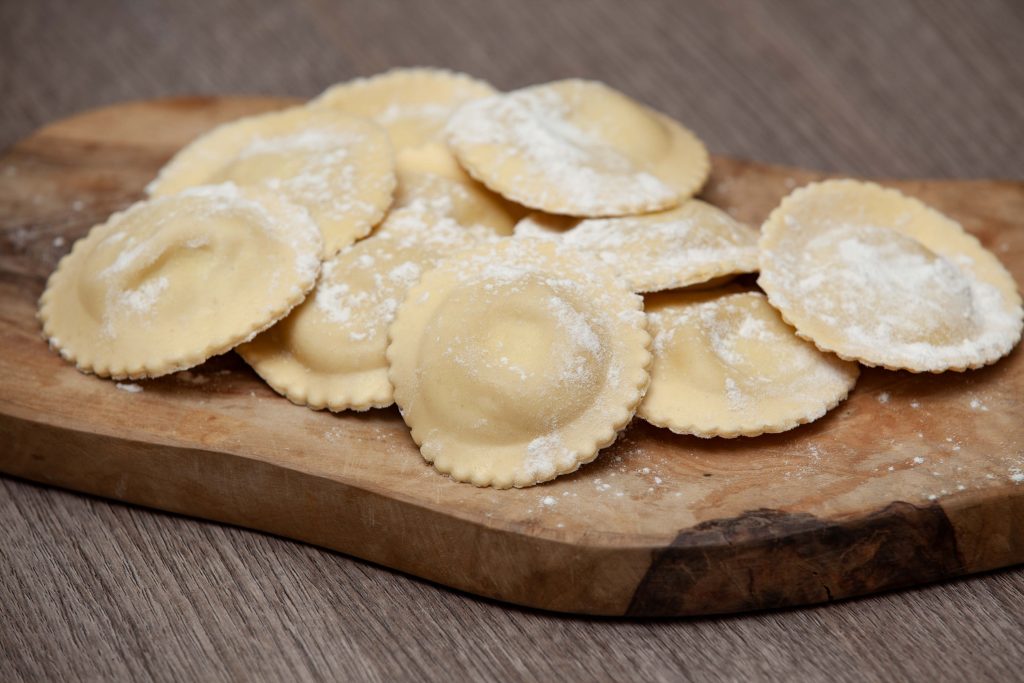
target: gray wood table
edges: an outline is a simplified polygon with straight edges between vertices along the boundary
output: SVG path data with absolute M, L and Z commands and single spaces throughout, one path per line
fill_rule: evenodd
M 266 93 L 312 96 L 331 83 L 401 65 L 427 64 L 466 70 L 505 89 L 566 76 L 596 77 L 679 118 L 701 135 L 715 153 L 880 176 L 1024 177 L 1024 4 L 1018 0 L 887 2 L 517 2 L 450 1 L 280 2 L 9 0 L 0 3 L 0 144 L 6 146 L 49 120 L 119 100 L 188 93 Z M 69 679 L 170 680 L 266 679 L 449 680 L 465 678 L 619 680 L 1023 680 L 1024 671 L 1024 571 L 1016 569 L 941 585 L 807 609 L 718 618 L 649 622 L 573 618 L 522 610 L 457 593 L 337 554 L 261 534 L 163 514 L 0 478 L 0 681 Z

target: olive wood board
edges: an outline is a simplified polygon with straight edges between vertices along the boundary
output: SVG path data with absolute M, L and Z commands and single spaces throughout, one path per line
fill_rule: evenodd
M 54 122 L 8 150 L 0 160 L 0 471 L 18 477 L 132 503 L 269 532 L 342 552 L 458 589 L 530 607 L 602 615 L 669 616 L 730 612 L 816 603 L 939 580 L 1024 562 L 1024 358 L 1019 348 L 994 366 L 971 372 L 924 376 L 866 368 L 850 398 L 822 419 L 784 434 L 728 440 L 680 436 L 636 421 L 592 464 L 547 484 L 520 490 L 478 489 L 440 475 L 422 460 L 395 408 L 337 415 L 296 406 L 274 393 L 232 353 L 184 373 L 137 383 L 141 391 L 80 373 L 48 349 L 35 318 L 37 300 L 57 260 L 94 224 L 141 197 L 144 186 L 177 148 L 219 122 L 292 104 L 293 99 L 207 96 L 119 104 Z M 1024 183 L 1013 181 L 900 181 L 884 181 L 960 220 L 1024 283 Z M 717 157 L 703 197 L 756 226 L 789 190 L 826 174 Z

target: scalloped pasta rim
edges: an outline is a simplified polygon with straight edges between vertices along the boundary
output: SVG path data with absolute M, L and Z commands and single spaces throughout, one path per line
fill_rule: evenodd
M 447 80 L 460 82 L 476 87 L 488 90 L 490 95 L 499 92 L 488 82 L 465 73 L 441 67 L 432 67 L 414 66 L 412 67 L 394 67 L 383 72 L 369 76 L 362 76 L 331 85 L 305 105 L 310 107 L 331 106 L 328 95 L 333 92 L 340 92 L 344 90 L 354 90 L 378 83 L 387 79 L 411 79 L 416 80 L 441 78 Z
M 345 94 L 354 94 L 387 84 L 394 88 L 395 92 L 399 92 L 410 84 L 443 82 L 465 86 L 469 90 L 474 89 L 479 91 L 478 97 L 490 96 L 500 92 L 488 82 L 465 73 L 438 67 L 396 67 L 374 75 L 359 77 L 332 85 L 304 105 L 308 109 L 346 111 L 344 104 L 335 101 Z M 443 122 L 441 129 L 435 137 L 428 140 L 421 140 L 419 144 L 407 145 L 399 145 L 393 142 L 397 152 L 406 149 L 413 149 L 443 140 Z M 452 109 L 457 108 L 460 101 L 456 99 Z M 374 116 L 367 116 L 368 120 L 374 120 Z
M 859 374 L 858 369 L 848 390 L 812 413 L 802 413 L 803 417 L 790 419 L 761 427 L 751 427 L 742 424 L 738 421 L 730 423 L 720 422 L 716 424 L 699 426 L 675 418 L 663 412 L 638 409 L 637 416 L 655 427 L 668 429 L 676 434 L 706 439 L 715 438 L 731 439 L 741 437 L 755 437 L 767 434 L 782 433 L 803 425 L 815 422 L 848 398 L 856 384 Z
M 748 253 L 743 257 L 725 258 L 691 267 L 684 272 L 664 273 L 659 277 L 652 277 L 655 271 L 640 269 L 637 275 L 621 272 L 620 276 L 635 293 L 646 294 L 704 284 L 722 278 L 757 272 L 759 268 L 758 230 L 729 216 L 741 230 L 748 231 L 753 240 Z M 513 228 L 513 236 L 519 239 L 538 239 L 561 240 L 586 221 L 641 219 L 659 214 L 597 218 L 578 218 L 540 212 L 532 212 L 518 221 Z M 692 202 L 727 215 L 722 209 L 702 200 L 691 198 L 679 206 L 666 211 L 679 211 Z M 570 222 L 566 227 L 545 227 L 542 222 L 546 219 Z M 524 225 L 537 225 L 537 233 L 523 233 Z M 567 245 L 585 252 L 593 251 L 586 247 L 574 245 Z
M 963 372 L 993 364 L 1010 353 L 1020 341 L 1024 316 L 1021 297 L 1012 276 L 995 256 L 985 248 L 977 237 L 963 228 L 959 222 L 922 201 L 895 188 L 886 187 L 876 182 L 849 178 L 839 178 L 812 182 L 797 188 L 783 198 L 762 225 L 759 247 L 761 268 L 757 282 L 786 323 L 794 328 L 797 336 L 814 344 L 819 350 L 833 354 L 846 361 L 857 362 L 868 367 L 877 367 L 892 371 L 902 370 L 916 374 L 940 374 L 944 372 Z M 868 189 L 897 197 L 918 209 L 935 216 L 958 229 L 960 234 L 973 252 L 970 256 L 981 255 L 983 259 L 990 261 L 985 271 L 992 272 L 1014 284 L 1014 300 L 1008 302 L 1016 307 L 1017 333 L 1015 339 L 1009 339 L 991 355 L 977 355 L 972 359 L 939 367 L 930 367 L 924 364 L 886 362 L 841 350 L 837 345 L 813 337 L 800 329 L 798 318 L 782 307 L 771 283 L 771 275 L 765 273 L 764 266 L 767 250 L 765 246 L 774 236 L 773 232 L 782 222 L 789 206 L 807 193 L 815 191 L 822 186 L 840 184 Z M 914 236 L 906 235 L 927 247 L 932 248 Z M 980 279 L 972 271 L 968 276 L 972 279 Z M 995 286 L 990 280 L 985 283 Z
M 201 348 L 180 354 L 170 354 L 143 363 L 139 371 L 120 366 L 113 362 L 102 362 L 98 364 L 93 354 L 84 354 L 71 348 L 57 335 L 51 315 L 55 288 L 63 278 L 68 277 L 67 271 L 90 238 L 104 227 L 123 219 L 125 215 L 155 200 L 143 199 L 113 213 L 104 221 L 93 226 L 86 235 L 76 241 L 69 252 L 63 256 L 49 277 L 43 293 L 40 297 L 37 318 L 41 324 L 41 333 L 51 349 L 55 351 L 66 361 L 73 364 L 81 372 L 115 380 L 155 378 L 195 367 L 212 357 L 229 351 L 240 344 L 250 341 L 285 317 L 302 302 L 315 285 L 319 272 L 319 268 L 307 282 L 299 280 L 298 287 L 299 294 L 290 296 L 275 307 L 271 308 L 264 319 L 248 330 L 214 339 Z M 259 194 L 249 190 L 243 190 L 242 194 Z M 278 199 L 283 206 L 289 204 L 284 199 Z M 295 209 L 302 211 L 301 207 L 291 205 Z M 319 242 L 319 229 L 316 233 Z
M 384 173 L 373 176 L 382 183 L 380 200 L 370 204 L 371 210 L 366 211 L 357 227 L 352 230 L 350 235 L 343 235 L 339 238 L 329 226 L 320 226 L 323 241 L 321 258 L 329 258 L 345 247 L 369 235 L 375 226 L 383 220 L 390 209 L 398 185 L 396 153 L 385 130 L 372 121 L 341 112 L 333 112 L 329 109 L 312 109 L 304 105 L 298 105 L 242 117 L 221 123 L 202 133 L 181 147 L 159 170 L 156 175 L 144 188 L 147 197 L 152 198 L 171 195 L 189 188 L 201 186 L 207 183 L 193 184 L 173 192 L 167 192 L 161 188 L 183 173 L 182 169 L 189 170 L 191 165 L 205 161 L 200 155 L 205 146 L 218 145 L 220 138 L 229 135 L 233 129 L 243 126 L 259 126 L 261 121 L 271 121 L 289 116 L 304 116 L 330 118 L 338 122 L 348 121 L 378 136 L 383 158 Z M 273 189 L 274 194 L 283 194 Z M 304 205 L 293 201 L 298 206 Z
M 660 410 L 643 401 L 637 410 L 637 417 L 656 427 L 667 429 L 676 434 L 704 439 L 750 437 L 787 432 L 802 425 L 817 421 L 849 397 L 855 387 L 860 375 L 859 366 L 855 363 L 846 363 L 852 375 L 845 389 L 815 406 L 812 410 L 796 411 L 770 422 L 761 421 L 756 423 L 739 419 L 698 425 L 694 422 L 681 419 L 667 410 Z M 757 293 L 737 285 L 729 285 L 720 289 L 699 291 L 691 293 L 707 301 L 715 300 L 739 294 Z M 838 355 L 818 348 L 818 351 L 828 356 Z
M 583 218 L 606 218 L 626 216 L 670 209 L 698 193 L 708 180 L 711 166 L 710 155 L 705 144 L 696 134 L 668 115 L 651 108 L 598 81 L 571 78 L 527 87 L 520 90 L 530 90 L 567 82 L 597 84 L 629 99 L 641 110 L 649 114 L 664 125 L 669 132 L 671 144 L 675 151 L 659 164 L 654 164 L 647 171 L 675 194 L 674 198 L 661 201 L 624 199 L 610 208 L 595 210 L 574 207 L 569 202 L 542 204 L 511 182 L 502 182 L 486 171 L 487 158 L 481 163 L 480 154 L 474 154 L 453 141 L 451 133 L 447 135 L 448 145 L 464 170 L 473 178 L 507 199 L 534 210 L 555 214 Z M 681 148 L 696 153 L 695 159 L 685 159 L 687 164 L 692 164 L 692 170 L 675 183 L 661 177 L 665 167 L 676 169 L 682 166 L 679 158 Z M 519 91 L 513 91 L 508 93 L 498 93 L 496 97 L 512 95 Z
M 295 379 L 298 373 L 281 373 L 278 368 L 270 372 L 246 343 L 236 348 L 235 352 L 276 392 L 294 404 L 316 410 L 326 410 L 336 413 L 348 410 L 363 412 L 376 408 L 387 408 L 394 404 L 393 389 L 387 376 L 387 368 L 374 368 L 372 373 L 383 375 L 383 386 L 379 382 L 372 385 L 370 381 L 356 381 L 351 374 L 345 375 L 343 383 L 338 377 L 336 386 L 328 390 L 319 388 L 315 391 L 311 391 L 308 384 Z M 301 364 L 290 359 L 297 371 L 302 368 Z M 369 375 L 372 371 L 365 371 L 362 375 Z
M 566 447 L 564 456 L 548 471 L 538 474 L 533 478 L 517 480 L 514 476 L 500 478 L 493 474 L 475 477 L 459 469 L 458 463 L 444 454 L 434 458 L 421 450 L 426 440 L 421 426 L 409 423 L 403 404 L 407 398 L 404 382 L 396 380 L 397 355 L 406 333 L 403 328 L 410 326 L 407 303 L 418 300 L 429 291 L 442 268 L 452 267 L 475 251 L 483 251 L 484 247 L 459 254 L 445 261 L 436 269 L 428 273 L 410 289 L 388 330 L 387 358 L 389 379 L 394 389 L 395 401 L 423 458 L 439 472 L 460 481 L 479 487 L 492 487 L 497 489 L 524 488 L 543 483 L 576 471 L 582 466 L 595 460 L 602 449 L 612 444 L 633 419 L 650 383 L 649 369 L 654 358 L 650 350 L 652 338 L 647 328 L 645 317 L 641 327 L 629 329 L 638 333 L 636 341 L 642 351 L 630 366 L 631 376 L 620 381 L 624 399 L 621 406 L 610 419 L 607 426 L 590 437 L 582 437 L 574 444 Z M 643 313 L 643 299 L 625 289 L 619 279 L 608 269 L 609 283 L 633 297 L 633 310 Z M 502 248 L 500 243 L 489 247 Z M 604 268 L 602 264 L 594 264 L 599 268 Z

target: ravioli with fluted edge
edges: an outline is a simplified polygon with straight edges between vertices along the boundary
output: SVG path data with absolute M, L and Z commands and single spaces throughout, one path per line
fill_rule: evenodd
M 59 264 L 42 296 L 39 316 L 50 345 L 81 370 L 118 379 L 155 377 L 192 367 L 243 342 L 286 315 L 314 286 L 320 267 L 321 236 L 307 211 L 274 195 L 226 184 L 192 189 L 176 195 L 139 202 L 92 229 Z
M 784 431 L 819 418 L 846 397 L 858 378 L 858 364 L 844 361 L 799 338 L 761 294 L 731 287 L 720 290 L 695 292 L 665 292 L 644 298 L 650 329 L 654 339 L 650 386 L 637 414 L 648 422 L 678 433 L 707 437 L 753 436 Z
M 466 171 L 496 192 L 519 204 L 551 213 L 590 217 L 619 216 L 667 209 L 699 191 L 711 169 L 707 150 L 697 137 L 675 121 L 598 82 L 568 79 L 470 101 L 453 114 L 447 126 L 447 142 Z
M 393 154 L 386 132 L 369 121 L 331 111 L 318 111 L 297 107 L 249 117 L 223 124 L 198 138 L 176 154 L 146 189 L 151 196 L 166 196 L 190 187 L 229 181 L 239 185 L 261 187 L 307 209 L 323 234 L 323 258 L 329 258 L 342 248 L 367 235 L 383 217 L 391 202 L 396 183 Z
M 389 330 L 388 358 L 396 402 L 424 458 L 439 471 L 475 485 L 501 488 L 529 486 L 565 474 L 594 459 L 600 449 L 612 443 L 632 417 L 648 383 L 649 345 L 641 299 L 623 286 L 610 269 L 591 258 L 549 242 L 534 240 L 503 240 L 451 258 L 429 273 L 409 292 Z
M 1011 351 L 1022 335 L 1021 299 L 1013 279 L 1000 262 L 954 220 L 896 190 L 854 180 L 831 180 L 802 187 L 785 198 L 764 224 L 760 241 L 760 274 L 758 282 L 785 320 L 820 348 L 868 365 L 919 372 L 959 371 L 992 363 Z
M 467 75 L 442 69 L 417 67 L 396 69 L 371 77 L 357 79 L 332 86 L 308 104 L 310 108 L 334 110 L 370 119 L 386 129 L 396 149 L 401 150 L 440 140 L 443 128 L 452 112 L 467 101 L 495 94 L 494 88 L 485 82 Z
M 653 292 L 695 285 L 742 273 L 755 272 L 758 267 L 757 230 L 737 221 L 719 208 L 692 198 L 676 208 L 661 212 L 635 216 L 576 220 L 560 216 L 532 214 L 518 222 L 515 228 L 516 236 L 548 238 L 593 254 L 616 269 L 635 292 Z

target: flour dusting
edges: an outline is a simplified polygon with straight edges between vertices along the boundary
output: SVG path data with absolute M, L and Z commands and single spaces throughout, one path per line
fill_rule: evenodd
M 449 120 L 446 130 L 450 145 L 469 154 L 474 147 L 501 148 L 496 164 L 499 173 L 515 173 L 509 180 L 511 189 L 529 184 L 530 196 L 525 200 L 532 205 L 552 206 L 563 204 L 581 212 L 601 214 L 615 198 L 624 198 L 637 206 L 654 208 L 670 204 L 678 194 L 662 181 L 633 162 L 595 131 L 586 130 L 572 120 L 573 103 L 554 90 L 538 87 L 475 100 L 462 106 Z M 504 192 L 510 198 L 525 201 L 512 189 Z
M 674 288 L 704 281 L 720 275 L 754 271 L 758 269 L 757 231 L 735 221 L 719 210 L 702 202 L 692 201 L 675 210 L 643 216 L 582 220 L 568 230 L 561 230 L 557 225 L 549 227 L 535 219 L 525 219 L 516 226 L 517 237 L 539 236 L 544 239 L 556 239 L 567 245 L 593 254 L 620 273 L 634 291 L 648 292 Z

